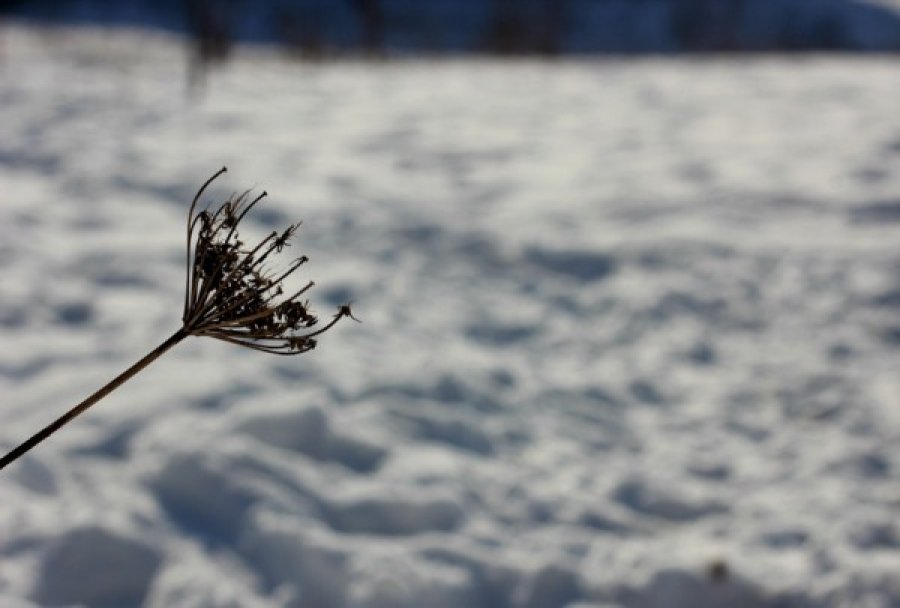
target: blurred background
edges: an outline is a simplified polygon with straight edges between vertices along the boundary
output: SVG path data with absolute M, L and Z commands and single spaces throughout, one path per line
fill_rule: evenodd
M 352 53 L 383 54 L 456 54 L 465 53 L 551 55 L 581 53 L 760 52 L 828 50 L 889 52 L 898 50 L 898 3 L 894 0 L 431 0 L 424 2 L 409 0 L 123 0 L 4 0 L 2 11 L 11 17 L 44 23 L 142 27 L 184 34 L 209 47 L 227 48 L 232 42 L 262 42 L 279 46 L 290 52 L 317 56 Z
M 221 165 L 229 168 L 202 200 L 211 205 L 248 188 L 270 194 L 242 226 L 246 242 L 301 218 L 304 224 L 285 256 L 309 255 L 298 282 L 315 279 L 310 303 L 324 321 L 348 300 L 364 323 L 343 322 L 300 358 L 274 357 L 206 339 L 189 339 L 0 475 L 0 606 L 9 607 L 571 608 L 900 606 L 900 147 L 900 3 L 895 0 L 4 0 L 0 7 L 0 449 L 5 453 L 153 348 L 179 327 L 183 293 L 184 221 L 193 193 Z

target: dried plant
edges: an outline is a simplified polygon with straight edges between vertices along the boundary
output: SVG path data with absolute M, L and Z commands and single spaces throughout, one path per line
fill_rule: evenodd
M 186 281 L 182 327 L 156 348 L 125 371 L 5 456 L 0 461 L 0 470 L 14 461 L 114 390 L 188 336 L 207 336 L 256 350 L 281 355 L 296 355 L 314 349 L 317 338 L 345 317 L 353 318 L 349 304 L 340 307 L 329 322 L 317 329 L 318 320 L 310 311 L 308 302 L 300 299 L 314 285 L 311 281 L 288 297 L 284 297 L 283 281 L 307 261 L 306 255 L 297 258 L 281 271 L 273 268 L 272 259 L 287 247 L 300 224 L 291 225 L 281 232 L 273 232 L 253 247 L 246 246 L 239 236 L 238 226 L 250 210 L 266 196 L 266 191 L 251 200 L 249 191 L 231 197 L 217 208 L 198 211 L 198 203 L 209 184 L 227 170 L 223 167 L 203 184 L 192 201 L 187 220 Z

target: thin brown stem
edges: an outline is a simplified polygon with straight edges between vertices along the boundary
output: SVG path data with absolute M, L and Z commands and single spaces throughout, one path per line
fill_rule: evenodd
M 195 218 L 194 213 L 197 203 L 205 190 L 215 179 L 227 171 L 227 167 L 223 167 L 208 179 L 200 188 L 195 195 L 193 199 L 189 210 L 187 222 L 187 239 L 188 245 L 187 249 L 186 270 L 186 285 L 184 311 L 186 316 L 188 308 L 188 294 L 191 281 L 191 248 L 190 246 L 193 229 L 193 223 Z
M 305 353 L 312 349 L 312 345 L 301 349 L 295 349 L 289 345 L 285 344 L 281 346 L 262 346 L 255 340 L 249 341 L 232 338 L 218 333 L 205 334 L 220 340 L 262 352 L 285 356 L 292 356 Z
M 296 336 L 297 338 L 308 339 L 322 334 L 339 322 L 344 316 L 352 316 L 349 311 L 349 307 L 341 309 L 332 319 L 327 325 L 315 331 L 309 333 Z
M 148 354 L 70 410 L 3 457 L 0 461 L 0 470 L 19 458 L 90 407 L 108 395 L 190 334 L 183 329 L 179 330 Z

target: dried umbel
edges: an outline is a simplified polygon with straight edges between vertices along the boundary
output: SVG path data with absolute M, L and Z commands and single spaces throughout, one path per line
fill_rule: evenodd
M 253 247 L 246 246 L 240 239 L 237 229 L 241 221 L 254 206 L 266 196 L 266 192 L 251 200 L 247 191 L 230 199 L 213 211 L 207 209 L 197 212 L 197 203 L 208 184 L 224 172 L 224 167 L 204 184 L 195 197 L 188 216 L 187 231 L 187 265 L 183 326 L 183 331 L 191 335 L 208 336 L 257 350 L 282 355 L 300 354 L 316 347 L 316 337 L 329 329 L 343 317 L 352 316 L 349 305 L 341 306 L 330 322 L 321 328 L 313 330 L 318 320 L 310 313 L 308 302 L 299 300 L 314 284 L 309 283 L 288 297 L 281 299 L 284 293 L 283 281 L 309 259 L 304 256 L 297 258 L 281 271 L 272 270 L 271 258 L 287 247 L 300 224 L 291 225 L 281 232 L 274 231 Z
M 353 318 L 349 304 L 340 307 L 329 322 L 317 328 L 318 320 L 310 311 L 308 302 L 301 299 L 312 286 L 312 281 L 285 298 L 283 282 L 308 260 L 305 256 L 294 259 L 286 268 L 278 269 L 274 259 L 286 248 L 299 225 L 291 225 L 281 232 L 272 232 L 256 245 L 248 246 L 239 238 L 239 224 L 266 193 L 251 199 L 248 191 L 232 197 L 218 207 L 198 210 L 198 203 L 209 184 L 227 170 L 223 167 L 203 184 L 192 201 L 187 222 L 186 283 L 182 327 L 160 345 L 118 376 L 22 444 L 0 459 L 1 470 L 110 393 L 188 336 L 207 336 L 256 350 L 281 355 L 295 355 L 314 349 L 317 338 L 345 317 Z

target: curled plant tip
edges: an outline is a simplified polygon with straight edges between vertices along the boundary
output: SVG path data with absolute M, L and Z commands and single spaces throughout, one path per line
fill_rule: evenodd
M 273 259 L 287 247 L 300 224 L 293 224 L 280 232 L 274 231 L 254 246 L 245 245 L 237 229 L 244 218 L 266 195 L 266 191 L 251 200 L 249 191 L 231 197 L 215 209 L 197 210 L 198 202 L 209 185 L 227 169 L 223 167 L 203 184 L 193 199 L 188 215 L 185 294 L 181 328 L 141 359 L 84 400 L 0 459 L 0 470 L 10 464 L 110 393 L 188 336 L 207 336 L 256 350 L 281 355 L 296 355 L 315 348 L 317 338 L 345 317 L 358 321 L 353 315 L 349 304 L 341 306 L 331 320 L 319 327 L 317 318 L 310 311 L 308 302 L 300 299 L 313 285 L 312 281 L 285 298 L 283 282 L 308 260 L 302 255 L 279 270 L 273 270 Z
M 349 316 L 349 306 L 341 308 L 332 321 L 316 329 L 318 320 L 309 310 L 308 302 L 300 299 L 313 285 L 312 281 L 285 298 L 283 282 L 309 259 L 305 256 L 297 257 L 279 271 L 272 270 L 273 258 L 288 246 L 300 224 L 290 225 L 281 232 L 274 231 L 254 246 L 245 245 L 238 232 L 240 222 L 260 200 L 266 196 L 264 192 L 252 200 L 247 192 L 231 197 L 214 210 L 197 211 L 197 202 L 208 184 L 224 171 L 220 171 L 204 184 L 193 201 L 188 217 L 187 234 L 186 283 L 183 330 L 190 335 L 207 336 L 256 350 L 281 355 L 294 355 L 309 351 L 316 346 L 316 337 L 333 327 L 342 316 Z
M 343 317 L 345 316 L 350 318 L 358 323 L 362 323 L 362 321 L 353 315 L 351 309 L 351 304 L 349 303 L 339 307 L 336 317 Z

